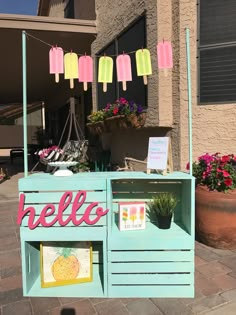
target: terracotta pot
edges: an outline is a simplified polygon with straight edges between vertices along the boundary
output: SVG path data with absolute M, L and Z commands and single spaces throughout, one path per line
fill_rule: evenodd
M 226 193 L 214 191 L 210 191 L 204 186 L 198 186 L 196 189 L 196 234 L 200 240 L 205 244 L 215 248 L 224 249 L 236 249 L 236 190 Z

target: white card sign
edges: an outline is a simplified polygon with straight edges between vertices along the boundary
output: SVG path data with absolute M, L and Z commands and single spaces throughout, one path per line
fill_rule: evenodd
M 150 137 L 149 140 L 148 152 L 147 165 L 147 169 L 164 170 L 167 168 L 168 151 L 169 145 L 169 137 Z
M 121 202 L 123 203 L 119 203 L 119 227 L 120 231 L 135 230 L 145 229 L 145 224 L 146 214 L 145 203 L 143 202 Z

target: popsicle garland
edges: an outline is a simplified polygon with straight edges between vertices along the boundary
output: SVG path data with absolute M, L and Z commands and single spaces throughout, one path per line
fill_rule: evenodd
M 55 74 L 55 82 L 58 83 L 59 81 L 59 74 L 60 74 L 64 73 L 64 56 L 63 49 L 60 47 L 59 47 L 55 46 L 57 47 L 52 47 L 49 52 L 49 68 L 50 74 Z
M 113 71 L 113 60 L 112 58 L 107 56 L 104 56 L 99 58 L 99 62 L 98 77 L 98 82 L 103 83 L 103 91 L 106 92 L 107 90 L 107 83 L 112 83 Z
M 173 61 L 172 50 L 172 46 L 170 42 L 168 41 L 164 41 L 163 39 L 163 41 L 158 43 L 157 46 L 158 67 L 160 69 L 164 69 L 164 73 L 166 77 L 167 74 L 167 69 L 173 68 Z
M 74 79 L 78 79 L 79 75 L 78 66 L 78 58 L 76 53 L 70 52 L 71 53 L 66 53 L 64 56 L 64 78 L 70 80 L 70 88 L 73 89 L 74 87 Z
M 150 51 L 147 49 L 140 49 L 136 51 L 135 55 L 136 59 L 137 75 L 139 76 L 143 76 L 144 84 L 147 85 L 147 75 L 151 75 L 152 73 L 152 67 L 151 62 Z
M 78 58 L 78 54 L 71 52 L 64 54 L 62 47 L 53 46 L 49 52 L 49 70 L 50 74 L 55 74 L 55 82 L 59 83 L 59 74 L 64 73 L 64 78 L 70 80 L 70 88 L 74 88 L 74 79 L 78 79 L 83 85 L 84 91 L 87 91 L 87 82 L 93 82 L 93 57 L 85 55 Z M 117 56 L 116 61 L 117 78 L 118 82 L 122 82 L 122 88 L 125 92 L 127 89 L 127 81 L 132 81 L 132 74 L 131 59 L 128 53 L 124 53 Z M 135 56 L 137 72 L 137 76 L 143 76 L 143 80 L 145 85 L 147 84 L 147 76 L 152 74 L 152 68 L 150 50 L 141 48 L 135 51 Z M 157 59 L 158 69 L 163 69 L 165 76 L 168 69 L 173 67 L 172 47 L 171 42 L 163 40 L 157 44 L 156 48 L 157 50 Z M 103 91 L 107 92 L 107 83 L 112 83 L 113 77 L 113 58 L 105 55 L 99 58 L 98 77 L 98 82 L 103 83 Z
M 83 82 L 83 85 L 84 91 L 87 91 L 87 83 L 89 82 L 93 82 L 93 61 L 92 57 L 86 55 L 84 56 L 79 57 L 79 82 Z
M 131 61 L 131 60 L 130 56 L 126 54 L 122 54 L 117 57 L 116 62 L 117 74 L 117 78 L 118 82 L 122 82 L 122 87 L 125 92 L 127 89 L 126 81 L 132 81 Z

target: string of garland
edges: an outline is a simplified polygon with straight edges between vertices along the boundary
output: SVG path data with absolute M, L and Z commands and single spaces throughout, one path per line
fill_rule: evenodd
M 50 47 L 50 48 L 58 46 L 59 45 L 54 45 L 47 42 L 27 32 L 25 32 L 26 36 L 29 37 L 30 37 Z M 129 52 L 124 52 L 127 54 L 135 54 L 136 51 L 131 51 Z M 100 54 L 94 56 L 97 58 L 101 58 L 99 57 L 104 56 L 104 54 L 102 54 L 98 55 Z M 109 54 L 110 57 L 116 57 L 119 55 L 117 54 L 111 55 Z M 80 54 L 73 51 L 75 53 L 79 56 L 83 56 L 86 54 Z M 68 51 L 63 49 L 64 52 L 66 53 L 70 53 L 71 51 L 72 50 Z

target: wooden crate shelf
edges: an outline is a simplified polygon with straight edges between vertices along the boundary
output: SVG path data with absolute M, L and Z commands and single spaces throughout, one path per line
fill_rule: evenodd
M 101 172 L 76 174 L 62 179 L 48 174 L 35 174 L 19 180 L 19 191 L 25 195 L 25 207 L 34 207 L 36 215 L 35 220 L 39 217 L 44 206 L 49 203 L 55 205 L 55 217 L 58 212 L 58 204 L 61 197 L 64 193 L 69 191 L 73 194 L 72 202 L 79 191 L 86 191 L 86 201 L 78 211 L 78 218 L 83 216 L 87 206 L 92 202 L 96 202 L 105 209 L 109 209 L 108 214 L 100 219 L 95 225 L 88 225 L 84 222 L 79 226 L 75 226 L 71 221 L 64 227 L 57 223 L 51 227 L 39 226 L 32 230 L 28 229 L 28 217 L 23 218 L 21 226 L 21 244 L 22 256 L 23 290 L 25 296 L 94 297 L 194 297 L 194 178 L 185 173 L 178 172 L 166 175 L 152 174 L 148 175 L 141 172 Z M 91 241 L 93 245 L 93 282 L 41 289 L 39 255 L 39 245 L 41 241 Z M 166 191 L 173 192 L 179 199 L 170 230 L 161 230 L 146 216 L 146 230 L 126 231 L 120 231 L 118 225 L 118 217 L 119 203 L 126 201 L 141 201 L 147 203 L 155 193 Z M 72 203 L 63 212 L 63 219 L 69 218 L 72 208 Z M 96 209 L 92 209 L 91 218 L 96 217 Z M 52 216 L 45 219 L 51 222 Z

